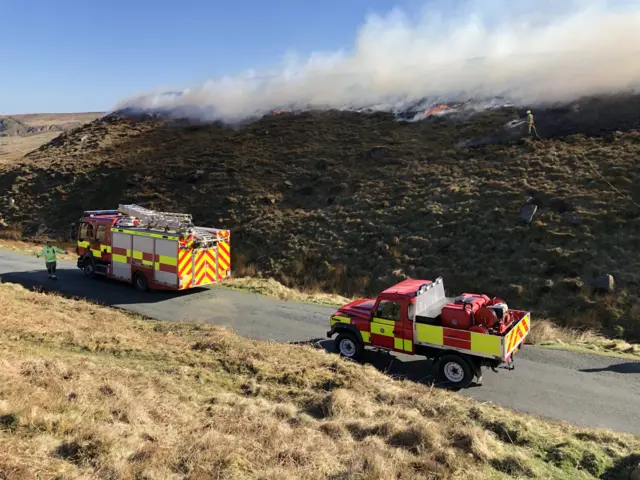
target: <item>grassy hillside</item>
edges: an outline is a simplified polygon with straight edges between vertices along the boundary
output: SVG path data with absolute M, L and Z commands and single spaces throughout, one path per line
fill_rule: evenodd
M 539 110 L 538 129 L 545 141 L 526 140 L 468 148 L 456 148 L 463 141 L 487 138 L 501 140 L 502 125 L 520 115 L 514 108 L 489 111 L 465 118 L 448 117 L 404 124 L 389 114 L 360 114 L 344 112 L 312 112 L 266 117 L 241 128 L 146 118 L 127 118 L 113 115 L 64 134 L 0 173 L 0 213 L 10 225 L 28 236 L 38 233 L 66 234 L 85 208 L 112 208 L 123 202 L 136 202 L 152 207 L 194 213 L 197 223 L 232 228 L 232 259 L 235 275 L 269 275 L 286 285 L 349 295 L 374 292 L 407 276 L 431 278 L 441 274 L 450 292 L 475 291 L 503 297 L 509 303 L 569 326 L 586 326 L 633 340 L 640 340 L 640 255 L 636 252 L 640 225 L 640 130 L 611 131 L 618 128 L 640 128 L 637 96 L 627 100 L 590 101 L 564 109 Z M 590 280 L 611 273 L 616 281 L 616 292 L 596 295 L 589 286 Z M 540 207 L 531 225 L 520 221 L 517 214 L 527 199 Z M 583 130 L 597 136 L 565 135 Z M 18 208 L 6 207 L 12 197 Z
M 633 466 L 640 444 L 638 437 L 552 423 L 411 382 L 392 380 L 369 366 L 362 366 L 313 348 L 245 340 L 225 330 L 205 325 L 174 324 L 146 321 L 94 305 L 28 291 L 12 284 L 0 284 L 0 301 L 5 313 L 0 319 L 0 355 L 4 364 L 0 372 L 0 478 L 163 478 L 280 479 L 415 478 L 471 479 L 528 477 L 544 479 L 621 478 Z
M 56 137 L 63 131 L 71 130 L 79 127 L 98 118 L 102 114 L 96 113 L 84 113 L 62 114 L 50 113 L 52 114 L 28 114 L 4 116 L 0 115 L 0 163 L 13 163 L 28 153 L 47 143 Z

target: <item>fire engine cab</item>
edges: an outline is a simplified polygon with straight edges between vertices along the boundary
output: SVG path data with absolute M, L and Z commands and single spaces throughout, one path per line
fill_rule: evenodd
M 330 331 L 326 332 L 329 338 L 337 334 L 336 345 L 341 356 L 358 360 L 366 347 L 412 355 L 420 355 L 434 359 L 441 380 L 455 388 L 467 388 L 476 376 L 479 384 L 482 379 L 482 366 L 489 366 L 494 370 L 504 364 L 513 370 L 513 357 L 524 343 L 530 329 L 530 312 L 510 309 L 504 300 L 483 295 L 465 293 L 454 298 L 445 296 L 443 281 L 440 277 L 433 281 L 410 279 L 397 284 L 381 292 L 376 299 L 359 299 L 342 306 L 330 319 Z
M 230 230 L 194 226 L 191 215 L 156 211 L 136 205 L 119 205 L 118 210 L 97 210 L 85 211 L 78 225 L 76 251 L 78 255 L 77 265 L 88 277 L 103 276 L 134 284 L 135 289 L 143 291 L 151 289 L 180 290 L 221 282 L 230 277 Z

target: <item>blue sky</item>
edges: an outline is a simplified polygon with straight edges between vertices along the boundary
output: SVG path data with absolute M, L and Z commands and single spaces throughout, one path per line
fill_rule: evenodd
M 423 84 L 430 88 L 436 83 L 455 84 L 461 89 L 459 76 L 447 77 L 443 72 L 431 77 L 427 69 L 415 79 L 408 78 L 408 72 L 395 64 L 426 66 L 430 59 L 476 56 L 513 47 L 519 52 L 534 47 L 550 53 L 557 47 L 568 47 L 589 52 L 606 44 L 598 66 L 613 53 L 620 54 L 619 45 L 640 46 L 640 6 L 637 0 L 540 0 L 533 2 L 514 0 L 241 0 L 224 2 L 213 0 L 110 0 L 106 1 L 86 0 L 0 0 L 0 113 L 107 111 L 124 99 L 162 89 L 179 89 L 201 85 L 208 80 L 253 69 L 260 75 L 270 68 L 280 66 L 285 55 L 294 52 L 302 61 L 314 52 L 353 51 L 355 38 L 371 13 L 381 14 L 383 20 L 370 22 L 360 40 L 358 58 L 367 72 L 376 70 L 391 87 L 401 84 Z M 567 33 L 562 46 L 556 40 L 561 34 L 545 28 L 544 22 L 565 15 L 574 17 L 559 30 Z M 310 92 L 318 97 L 337 89 L 337 84 L 326 89 L 323 83 L 315 90 L 308 85 L 299 86 L 302 98 Z M 599 13 L 627 8 L 628 15 L 614 18 L 604 28 Z M 207 94 L 218 104 L 229 98 L 229 89 L 223 86 Z M 395 7 L 400 7 L 406 15 L 404 24 L 388 13 Z M 585 17 L 578 12 L 588 6 L 600 6 L 604 9 Z M 531 73 L 540 72 L 539 85 L 550 73 L 541 65 Z M 624 52 L 635 66 L 638 53 L 634 52 Z M 510 28 L 517 32 L 515 37 L 504 36 Z M 621 76 L 608 66 L 614 79 Z M 521 18 L 534 25 L 526 26 Z M 341 74 L 340 64 L 334 73 Z M 393 73 L 386 71 L 394 65 Z
M 278 63 L 286 52 L 293 49 L 302 55 L 319 50 L 325 51 L 351 47 L 358 29 L 369 12 L 386 12 L 395 5 L 411 8 L 424 2 L 383 0 L 240 0 L 225 2 L 210 0 L 184 0 L 180 2 L 163 0 L 56 1 L 46 0 L 15 1 L 0 0 L 0 27 L 3 43 L 0 53 L 0 113 L 105 111 L 124 97 L 162 86 L 180 87 L 228 73 L 233 73 L 249 68 L 264 68 Z

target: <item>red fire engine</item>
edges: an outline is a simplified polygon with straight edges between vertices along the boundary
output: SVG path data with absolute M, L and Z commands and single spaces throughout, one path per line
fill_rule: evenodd
M 438 366 L 440 378 L 452 387 L 461 388 L 469 386 L 475 376 L 480 384 L 482 377 L 482 366 L 489 366 L 494 370 L 503 363 L 513 370 L 513 357 L 523 344 L 530 329 L 530 312 L 510 309 L 504 300 L 483 295 L 466 293 L 454 298 L 446 297 L 442 277 L 434 281 L 409 279 L 387 289 L 380 293 L 376 299 L 360 299 L 343 306 L 330 319 L 331 330 L 326 334 L 330 338 L 337 333 L 336 343 L 340 354 L 345 357 L 356 359 L 362 355 L 365 346 L 412 355 L 420 355 L 434 359 Z
M 221 282 L 230 277 L 230 230 L 194 226 L 190 215 L 155 211 L 135 205 L 119 205 L 118 210 L 99 210 L 85 211 L 78 227 L 76 251 L 78 255 L 77 265 L 88 277 L 104 276 L 133 284 L 136 289 L 143 291 L 150 289 L 181 290 Z

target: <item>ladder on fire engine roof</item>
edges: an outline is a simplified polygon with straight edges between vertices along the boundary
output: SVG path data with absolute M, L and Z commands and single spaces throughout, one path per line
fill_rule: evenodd
M 134 204 L 126 205 L 120 204 L 118 210 L 127 215 L 138 218 L 145 227 L 152 228 L 157 228 L 183 230 L 189 230 L 194 228 L 191 214 L 186 214 L 156 211 Z

